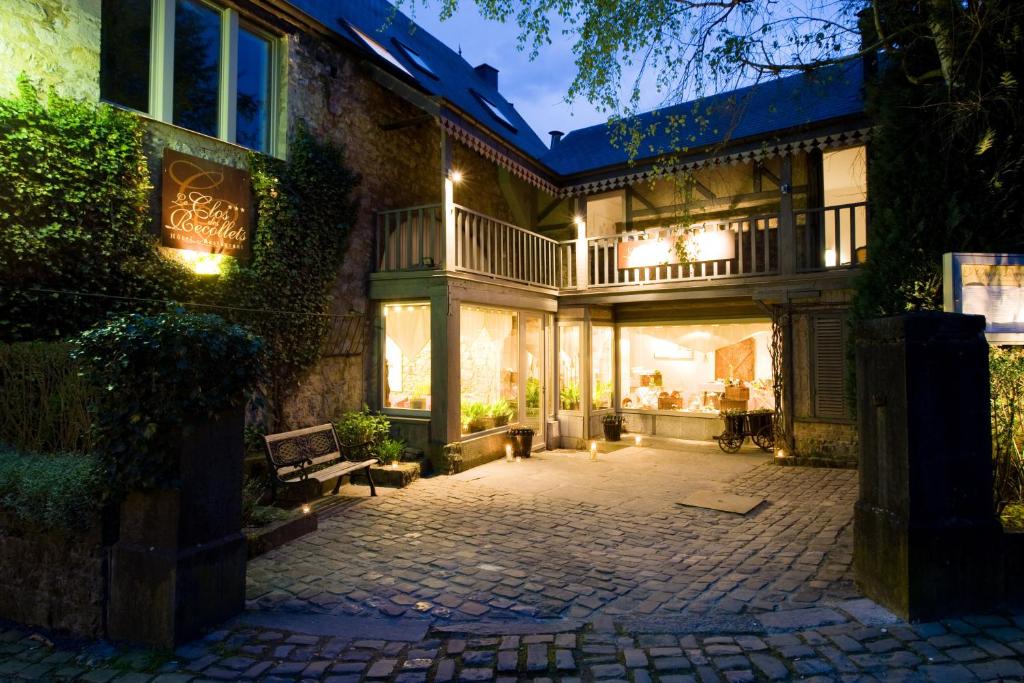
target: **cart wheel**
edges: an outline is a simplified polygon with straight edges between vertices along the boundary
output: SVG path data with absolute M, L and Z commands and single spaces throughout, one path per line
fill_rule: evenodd
M 738 452 L 742 445 L 744 440 L 743 436 L 727 432 L 718 437 L 718 444 L 721 450 L 727 453 L 734 453 Z
M 771 425 L 763 427 L 755 434 L 751 437 L 753 442 L 762 450 L 766 452 L 771 452 L 774 446 L 773 429 Z

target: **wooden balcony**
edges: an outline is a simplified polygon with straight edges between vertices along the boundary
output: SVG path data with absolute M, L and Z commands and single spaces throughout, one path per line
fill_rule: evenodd
M 578 226 L 577 239 L 560 242 L 456 204 L 447 216 L 441 203 L 379 212 L 375 269 L 381 273 L 428 270 L 464 273 L 551 290 L 577 290 L 705 280 L 724 280 L 756 276 L 830 270 L 855 266 L 866 260 L 867 208 L 865 202 L 774 214 L 740 217 L 684 228 L 668 227 L 623 233 L 606 237 L 586 237 L 583 225 Z M 680 239 L 687 245 L 678 250 Z

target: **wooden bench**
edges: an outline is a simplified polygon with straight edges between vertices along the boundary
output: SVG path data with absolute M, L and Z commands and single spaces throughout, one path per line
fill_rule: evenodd
M 377 496 L 370 468 L 379 462 L 376 458 L 366 458 L 368 444 L 348 446 L 342 449 L 333 426 L 329 423 L 308 428 L 264 436 L 272 488 L 272 496 L 276 501 L 278 486 L 293 487 L 300 483 L 314 480 L 323 483 L 337 476 L 337 482 L 332 493 L 337 494 L 344 476 L 365 469 L 372 496 Z

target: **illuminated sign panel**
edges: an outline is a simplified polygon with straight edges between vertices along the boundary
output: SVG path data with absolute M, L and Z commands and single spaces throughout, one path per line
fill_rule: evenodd
M 165 149 L 163 159 L 161 228 L 162 246 L 206 254 L 220 254 L 246 259 L 250 256 L 252 219 L 250 177 L 248 172 L 171 150 Z
M 947 253 L 943 257 L 943 276 L 944 310 L 959 313 L 984 315 L 986 319 L 986 336 L 992 344 L 1024 344 L 1024 254 Z
M 736 257 L 736 240 L 735 233 L 729 230 L 708 229 L 676 234 L 663 234 L 654 238 L 617 242 L 617 263 L 619 269 L 646 267 L 681 263 L 676 246 L 678 239 L 684 239 L 686 244 L 685 251 L 693 262 L 728 260 Z

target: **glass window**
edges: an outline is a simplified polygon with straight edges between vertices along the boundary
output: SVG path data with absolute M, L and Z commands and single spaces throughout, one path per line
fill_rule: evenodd
M 611 408 L 614 396 L 614 363 L 613 359 L 614 347 L 614 332 L 612 326 L 594 326 L 592 330 L 591 345 L 591 357 L 592 379 L 591 387 L 592 399 L 592 408 L 596 410 Z
M 519 361 L 518 314 L 511 311 L 462 304 L 460 311 L 460 340 L 462 433 L 467 434 L 504 425 L 518 419 Z
M 482 95 L 473 91 L 473 93 L 482 104 L 494 118 L 512 130 L 517 131 L 514 125 L 509 119 L 497 106 L 488 99 Z
M 411 76 L 412 75 L 391 53 L 388 49 L 362 31 L 349 24 L 349 28 L 376 54 L 403 72 Z
M 559 325 L 558 377 L 559 381 L 559 407 L 564 410 L 577 410 L 581 409 L 580 368 L 580 359 L 581 325 L 577 324 Z
M 221 33 L 222 13 L 196 0 L 177 0 L 175 15 L 174 54 L 173 123 L 210 136 L 218 135 L 218 113 L 221 60 Z
M 109 102 L 144 112 L 149 111 L 149 84 L 152 8 L 151 0 L 104 0 L 102 4 L 100 71 L 100 97 Z
M 525 388 L 525 408 L 523 420 L 526 425 L 532 427 L 540 432 L 544 420 L 542 411 L 544 392 L 544 331 L 542 319 L 538 316 L 528 315 L 524 317 L 524 342 L 525 356 L 524 360 Z
M 238 33 L 238 63 L 236 111 L 236 140 L 238 144 L 260 151 L 266 151 L 269 147 L 269 103 L 271 75 L 271 45 L 270 41 L 241 27 Z
M 840 150 L 824 152 L 822 159 L 825 207 L 855 206 L 824 212 L 824 266 L 829 267 L 864 261 L 863 256 L 853 252 L 859 251 L 865 247 L 867 238 L 867 222 L 866 207 L 861 204 L 867 201 L 866 158 L 864 145 Z M 851 236 L 851 227 L 856 233 Z
M 385 346 L 384 355 L 384 407 L 415 410 L 429 410 L 431 406 L 431 367 L 430 306 L 428 302 L 408 304 L 386 304 L 383 308 Z
M 438 78 L 429 65 L 420 54 L 400 41 L 395 40 L 393 41 L 413 64 L 418 68 L 434 78 Z
M 624 199 L 623 193 L 615 193 L 603 197 L 587 199 L 586 208 L 586 232 L 588 237 L 599 237 L 612 236 L 621 231 L 625 224 Z
M 774 408 L 770 351 L 772 325 L 768 322 L 690 325 L 665 325 L 638 327 L 621 327 L 620 332 L 620 383 L 622 409 L 663 410 L 716 413 L 722 409 L 754 410 Z

